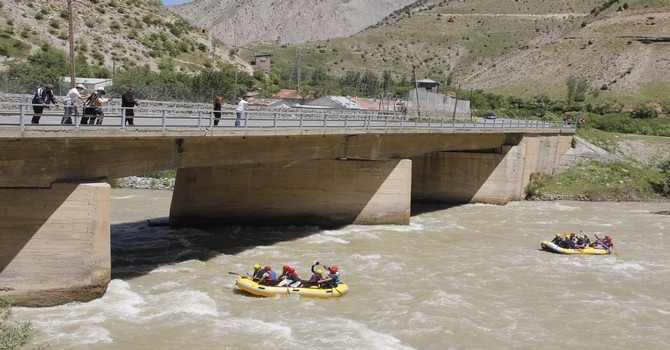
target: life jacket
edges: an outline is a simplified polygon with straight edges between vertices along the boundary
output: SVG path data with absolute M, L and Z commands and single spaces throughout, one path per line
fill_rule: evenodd
M 277 276 L 275 272 L 271 270 L 269 271 L 267 271 L 269 276 L 267 279 L 267 281 L 275 281 L 277 280 Z
M 296 281 L 300 280 L 297 274 L 295 273 L 288 273 L 286 277 L 286 279 L 292 281 Z
M 329 283 L 333 286 L 337 286 L 340 283 L 339 278 L 339 274 L 335 273 L 332 273 L 327 276 L 332 279 Z

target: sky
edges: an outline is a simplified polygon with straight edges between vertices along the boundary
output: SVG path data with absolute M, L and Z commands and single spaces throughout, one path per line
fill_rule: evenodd
M 186 3 L 194 0 L 161 0 L 164 6 L 165 5 L 167 6 L 172 5 L 176 5 Z

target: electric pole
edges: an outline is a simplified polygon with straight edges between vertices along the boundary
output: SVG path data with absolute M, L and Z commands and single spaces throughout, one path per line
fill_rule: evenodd
M 68 6 L 68 18 L 69 40 L 69 50 L 70 66 L 71 84 L 71 88 L 74 88 L 76 85 L 75 62 L 74 45 L 74 32 L 73 23 L 74 19 L 73 8 L 73 0 L 68 0 L 67 4 Z

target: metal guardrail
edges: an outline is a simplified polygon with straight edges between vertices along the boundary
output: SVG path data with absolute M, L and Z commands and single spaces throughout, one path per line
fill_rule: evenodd
M 312 129 L 403 129 L 426 128 L 430 129 L 459 128 L 493 129 L 499 128 L 552 129 L 573 129 L 574 125 L 566 123 L 534 120 L 494 119 L 475 118 L 471 119 L 452 119 L 449 115 L 442 118 L 414 116 L 395 113 L 372 111 L 330 110 L 293 108 L 289 109 L 247 109 L 240 120 L 236 120 L 236 112 L 232 109 L 221 110 L 221 118 L 217 121 L 212 110 L 187 106 L 157 107 L 135 107 L 134 125 L 125 125 L 125 108 L 113 106 L 103 108 L 104 115 L 100 125 L 81 124 L 81 107 L 77 107 L 77 114 L 72 116 L 73 124 L 60 124 L 64 114 L 62 108 L 44 109 L 38 125 L 30 123 L 33 116 L 32 104 L 0 103 L 0 126 L 19 126 L 23 131 L 41 127 L 58 126 L 62 128 L 70 128 L 78 130 L 93 127 L 128 129 L 149 128 L 155 129 L 182 128 L 289 128 Z M 240 126 L 235 126 L 238 121 Z

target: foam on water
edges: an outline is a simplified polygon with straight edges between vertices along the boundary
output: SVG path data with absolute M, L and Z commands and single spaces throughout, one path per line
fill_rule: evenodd
M 630 204 L 574 202 L 515 202 L 503 206 L 485 205 L 466 205 L 426 211 L 412 217 L 409 226 L 395 225 L 372 226 L 354 225 L 323 231 L 313 227 L 227 227 L 210 231 L 147 226 L 143 221 L 112 226 L 113 273 L 115 277 L 103 299 L 42 309 L 18 309 L 16 315 L 32 322 L 41 333 L 40 340 L 51 342 L 52 348 L 80 350 L 116 348 L 131 349 L 181 348 L 185 349 L 262 348 L 398 349 L 491 349 L 495 348 L 554 349 L 573 347 L 594 349 L 629 348 L 661 349 L 670 347 L 665 332 L 670 326 L 670 299 L 667 294 L 670 276 L 663 228 L 670 226 L 670 217 L 646 213 L 663 209 L 663 204 Z M 351 287 L 348 296 L 326 300 L 292 297 L 259 298 L 234 290 L 235 273 L 246 275 L 254 263 L 269 264 L 279 271 L 282 264 L 294 265 L 303 279 L 308 277 L 311 264 L 339 264 L 343 280 Z M 540 251 L 539 243 L 556 232 L 577 231 L 613 234 L 620 256 L 570 256 Z M 576 334 L 558 342 L 546 341 L 558 334 Z M 137 271 L 129 278 L 120 271 Z M 126 207 L 133 199 L 122 199 Z

